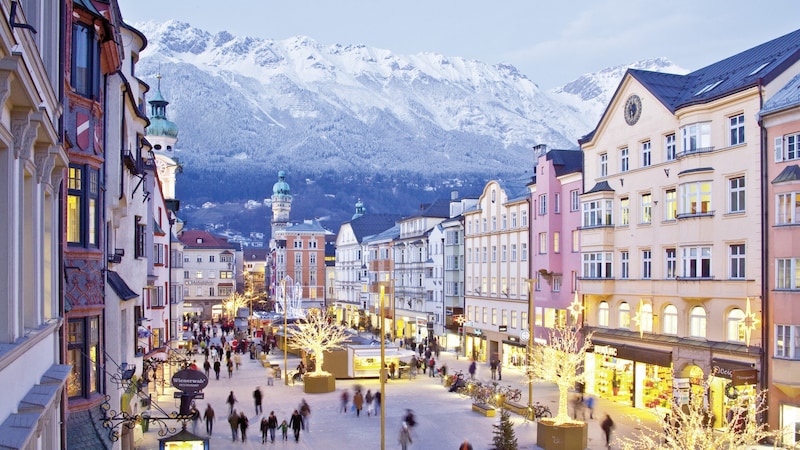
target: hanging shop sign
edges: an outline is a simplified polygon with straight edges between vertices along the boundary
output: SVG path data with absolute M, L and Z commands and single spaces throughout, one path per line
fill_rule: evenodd
M 619 344 L 597 340 L 593 340 L 593 345 L 594 353 L 610 357 L 615 357 L 623 359 L 666 367 L 670 366 L 672 362 L 672 352 L 632 346 L 625 344 Z
M 191 369 L 184 369 L 175 373 L 172 378 L 172 385 L 177 389 L 184 392 L 196 392 L 201 390 L 207 386 L 209 380 L 205 373 L 199 370 Z
M 722 359 L 712 358 L 711 365 L 711 372 L 714 376 L 731 380 L 733 385 L 737 386 L 741 385 L 758 384 L 758 370 L 754 368 L 754 364 L 750 364 L 743 362 L 734 361 Z

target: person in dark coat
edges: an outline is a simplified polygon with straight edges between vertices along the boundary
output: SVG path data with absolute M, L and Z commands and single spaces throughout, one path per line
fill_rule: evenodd
M 262 417 L 261 421 L 260 422 L 260 429 L 262 436 L 262 444 L 266 444 L 269 431 L 269 422 L 267 417 Z
M 253 391 L 253 396 L 255 404 L 255 414 L 257 415 L 261 413 L 263 413 L 262 403 L 262 399 L 263 395 L 261 389 L 260 391 L 260 387 L 258 387 Z
M 299 442 L 300 431 L 302 427 L 302 418 L 298 410 L 295 409 L 290 419 L 289 426 L 292 428 L 296 442 Z
M 613 421 L 607 413 L 604 419 L 601 423 L 601 427 L 604 433 L 605 438 L 606 442 L 606 447 L 610 449 L 610 444 L 611 434 L 614 427 L 615 426 Z
M 215 373 L 216 380 L 219 380 L 221 368 L 221 364 L 219 360 L 216 360 L 213 365 L 213 369 Z
M 204 417 L 206 424 L 207 435 L 211 435 L 213 431 L 213 424 L 215 417 L 215 412 L 209 403 L 204 413 Z
M 239 425 L 241 433 L 241 438 L 242 442 L 246 442 L 246 432 L 249 425 L 249 421 L 244 411 L 240 411 L 239 421 Z
M 275 441 L 275 433 L 278 426 L 277 416 L 276 418 L 274 411 L 271 411 L 267 420 L 268 424 L 268 429 L 270 437 L 270 441 L 273 442 Z

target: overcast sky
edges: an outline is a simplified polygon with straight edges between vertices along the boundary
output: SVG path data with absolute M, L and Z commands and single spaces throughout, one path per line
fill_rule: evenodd
M 165 21 L 174 18 L 213 33 L 224 30 L 236 35 L 282 40 L 297 35 L 308 36 L 324 46 L 335 44 L 360 44 L 390 50 L 397 54 L 432 52 L 478 60 L 491 64 L 508 62 L 546 90 L 561 85 L 583 74 L 612 66 L 663 56 L 685 69 L 694 70 L 800 28 L 798 0 L 771 0 L 767 2 L 748 0 L 664 0 L 660 1 L 610 0 L 406 0 L 398 1 L 364 0 L 118 0 L 125 21 L 130 24 L 148 20 Z

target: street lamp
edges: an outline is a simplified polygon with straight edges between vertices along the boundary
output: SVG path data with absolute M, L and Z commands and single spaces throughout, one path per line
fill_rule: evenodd
M 528 303 L 528 312 L 529 326 L 528 330 L 529 336 L 527 346 L 527 352 L 526 363 L 529 365 L 533 347 L 535 321 L 534 320 L 534 315 L 535 311 L 534 307 L 533 284 L 536 279 L 526 278 L 524 280 L 528 285 L 529 300 Z M 532 410 L 532 381 L 530 378 L 529 370 L 526 371 L 529 378 L 528 383 L 528 414 L 530 414 Z
M 284 374 L 285 386 L 288 386 L 288 342 L 287 315 L 286 287 L 286 276 L 281 281 L 281 287 L 283 299 L 283 310 L 284 320 L 283 331 L 284 363 Z
M 380 413 L 381 433 L 381 450 L 385 450 L 385 398 L 385 385 L 386 379 L 384 370 L 385 364 L 385 312 L 384 308 L 385 292 L 385 285 L 380 285 L 380 310 L 381 328 L 380 351 L 380 367 L 379 371 L 380 385 L 380 392 L 381 398 L 380 405 L 381 409 Z

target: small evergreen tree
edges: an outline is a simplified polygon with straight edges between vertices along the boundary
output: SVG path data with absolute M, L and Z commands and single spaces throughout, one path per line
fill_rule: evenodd
M 492 450 L 518 450 L 518 444 L 510 417 L 509 412 L 504 408 L 500 408 L 500 419 L 499 423 L 493 425 L 493 446 Z

